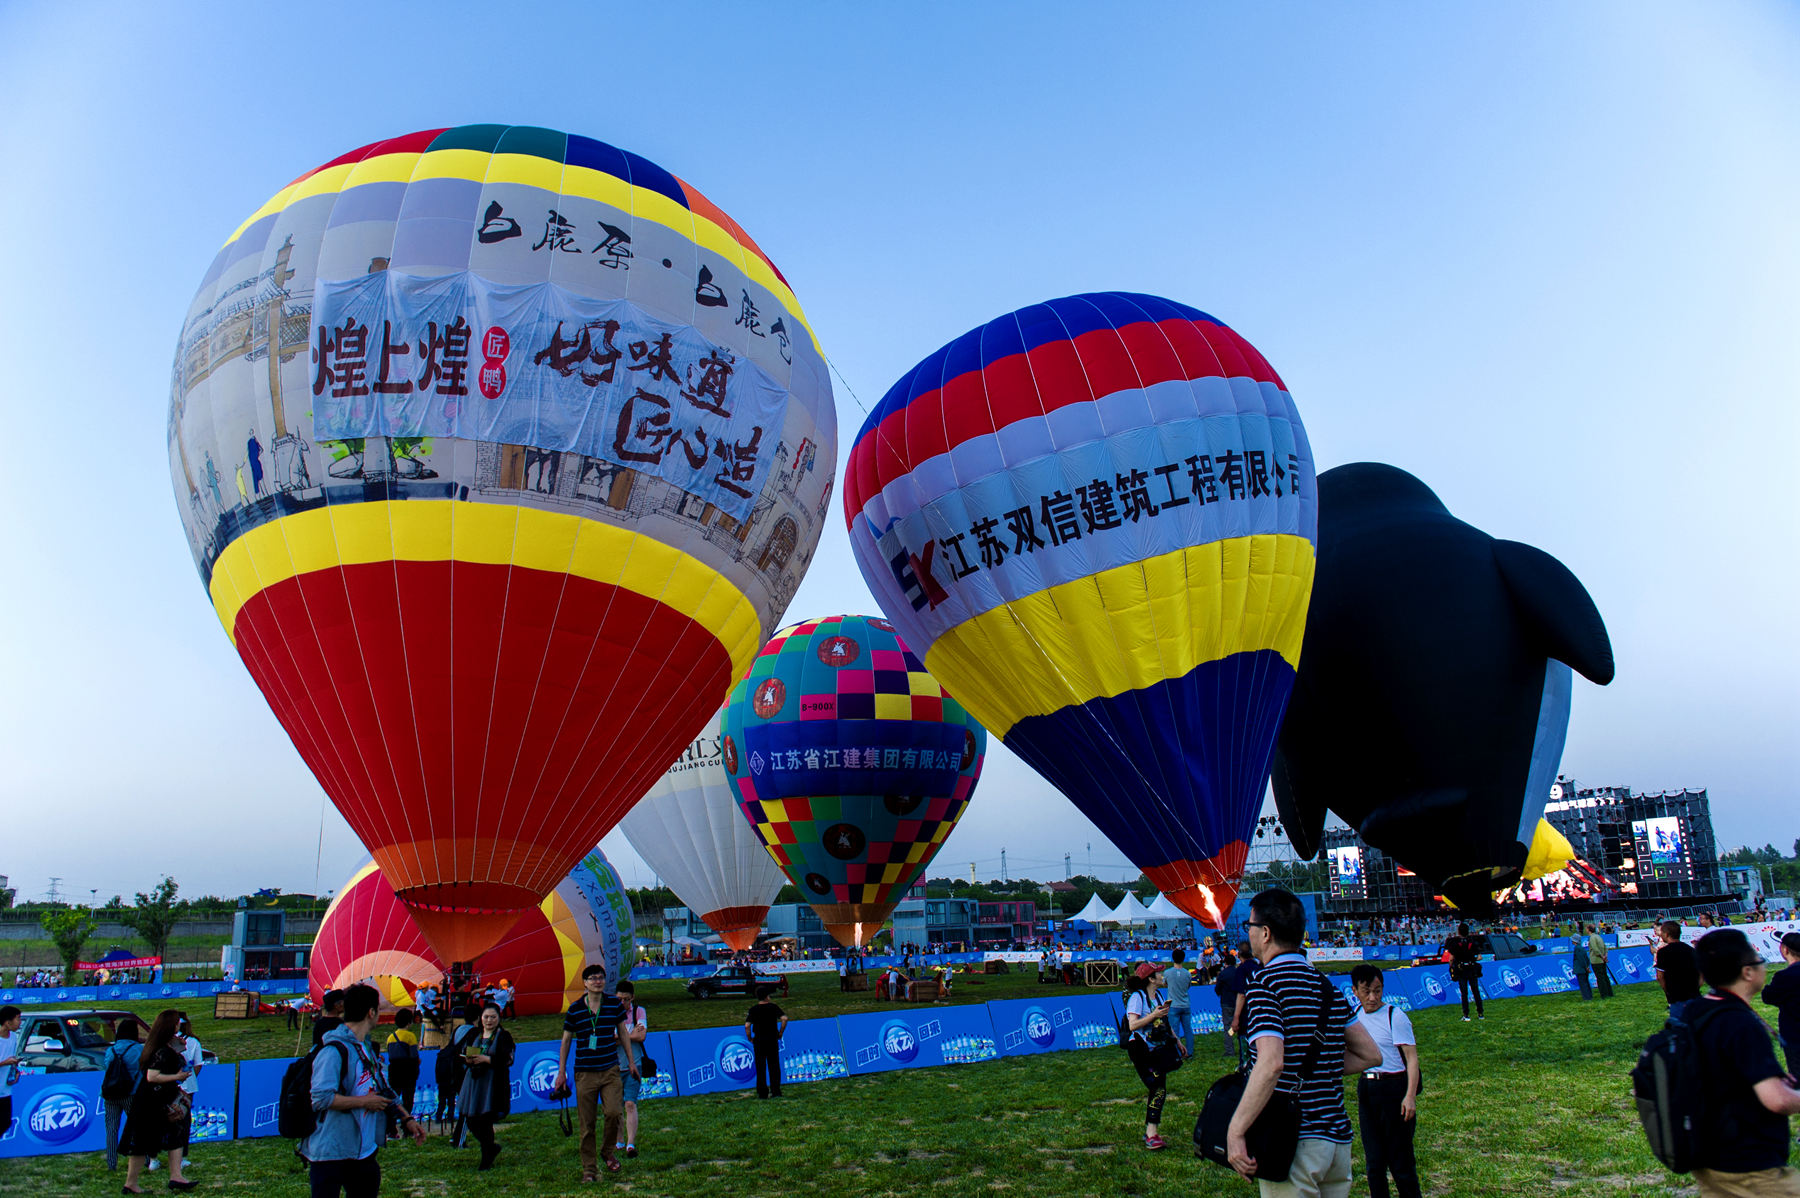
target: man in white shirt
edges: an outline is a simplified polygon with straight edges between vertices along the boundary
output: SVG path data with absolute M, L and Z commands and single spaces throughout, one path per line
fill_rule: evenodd
M 4 1136 L 10 1129 L 12 1118 L 12 1087 L 18 1076 L 19 1049 L 20 1045 L 18 1033 L 22 1022 L 22 1011 L 16 1006 L 8 1005 L 0 1008 L 0 1136 Z
M 1352 985 L 1361 1008 L 1358 1018 L 1381 1053 L 1381 1063 L 1361 1075 L 1358 1082 L 1359 1121 L 1371 1198 L 1389 1198 L 1388 1173 L 1401 1198 L 1420 1198 L 1421 1191 L 1414 1153 L 1416 1106 L 1420 1077 L 1415 1034 L 1408 1014 L 1383 1002 L 1384 984 L 1381 969 L 1365 962 L 1351 970 Z

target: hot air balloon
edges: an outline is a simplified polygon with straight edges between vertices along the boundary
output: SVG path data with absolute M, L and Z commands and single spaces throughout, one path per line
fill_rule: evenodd
M 619 828 L 651 869 L 734 950 L 750 949 L 782 884 L 782 872 L 737 807 L 736 792 L 723 766 L 722 735 L 716 720 L 701 733 L 622 821 Z
M 510 982 L 518 1015 L 561 1012 L 582 993 L 581 971 L 591 962 L 607 965 L 609 986 L 628 973 L 634 959 L 629 904 L 616 873 L 597 848 L 534 909 L 523 914 L 502 940 L 475 961 L 475 968 L 485 982 Z M 409 1006 L 418 986 L 444 978 L 449 966 L 431 949 L 373 861 L 360 868 L 334 897 L 319 928 L 309 967 L 309 991 L 315 1002 L 328 990 L 372 979 L 389 1007 Z M 627 914 L 622 922 L 617 914 L 622 906 Z
M 706 724 L 783 611 L 816 547 L 835 459 L 835 418 L 824 360 L 787 283 L 756 243 L 692 186 L 642 158 L 589 138 L 538 128 L 477 125 L 421 132 L 360 148 L 301 176 L 250 215 L 219 251 L 187 313 L 174 364 L 167 439 L 175 497 L 203 584 L 232 643 L 298 750 L 444 960 L 473 961 L 605 834 Z
M 936 678 L 982 723 L 1072 801 L 1182 911 L 1218 927 L 1236 892 L 1301 646 L 1315 554 L 1314 470 L 1303 427 L 1280 377 L 1244 339 L 1206 313 L 1153 296 L 1110 293 L 1073 296 L 1022 309 L 973 330 L 926 358 L 890 390 L 859 431 L 846 468 L 845 503 L 853 549 L 879 604 Z
M 723 764 L 737 791 L 740 807 L 769 852 L 817 911 L 827 930 L 846 947 L 868 943 L 953 830 L 971 796 L 985 757 L 986 733 L 937 683 L 885 619 L 837 615 L 798 624 L 776 633 L 735 688 L 722 716 Z
M 1614 660 L 1604 622 L 1587 590 L 1563 564 L 1535 547 L 1496 538 L 1454 517 L 1423 481 L 1392 465 L 1365 461 L 1337 467 L 1320 475 L 1320 582 L 1308 620 L 1308 651 L 1280 739 L 1273 787 L 1285 826 L 1301 856 L 1313 855 L 1329 808 L 1369 841 L 1436 886 L 1460 909 L 1479 914 L 1491 909 L 1493 891 L 1562 867 L 1574 849 L 1542 819 L 1564 747 L 1572 703 L 1573 670 L 1602 686 L 1614 678 Z

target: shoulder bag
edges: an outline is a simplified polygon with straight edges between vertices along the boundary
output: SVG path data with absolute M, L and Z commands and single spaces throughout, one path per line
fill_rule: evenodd
M 1276 1089 L 1271 1093 L 1263 1109 L 1246 1134 L 1246 1149 L 1256 1163 L 1255 1180 L 1279 1183 L 1287 1180 L 1298 1145 L 1301 1120 L 1299 1095 Z M 1248 1071 L 1241 1069 L 1216 1080 L 1207 1092 L 1193 1135 L 1196 1155 L 1231 1169 L 1227 1145 L 1229 1126 L 1247 1087 Z M 1335 987 L 1320 974 L 1321 1006 L 1316 1032 L 1297 1074 L 1303 1080 L 1312 1073 L 1326 1036 L 1333 1003 L 1341 1000 Z

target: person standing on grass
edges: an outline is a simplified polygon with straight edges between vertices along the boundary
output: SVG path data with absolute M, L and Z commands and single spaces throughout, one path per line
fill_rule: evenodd
M 1384 1001 L 1384 981 L 1381 969 L 1366 963 L 1355 966 L 1351 973 L 1352 986 L 1361 1007 L 1358 1019 L 1382 1056 L 1380 1064 L 1362 1074 L 1358 1082 L 1359 1121 L 1371 1198 L 1389 1198 L 1388 1175 L 1390 1171 L 1400 1198 L 1422 1198 L 1415 1157 L 1416 1103 L 1420 1078 L 1416 1041 L 1409 1015 Z
M 582 1134 L 580 1144 L 583 1181 L 596 1181 L 601 1161 L 608 1172 L 617 1173 L 623 1168 L 613 1150 L 623 1116 L 619 1045 L 628 1035 L 625 1008 L 616 995 L 605 993 L 606 966 L 595 962 L 583 970 L 584 993 L 565 1013 L 554 1090 L 569 1093 L 570 1058 L 573 1047 L 573 1087 Z M 604 1112 L 603 1134 L 596 1140 L 596 1108 Z M 636 1064 L 631 1063 L 629 1072 L 636 1073 Z
M 1470 1022 L 1469 1001 L 1471 987 L 1474 993 L 1476 1018 L 1485 1019 L 1481 982 L 1482 976 L 1482 965 L 1479 959 L 1481 944 L 1471 933 L 1467 922 L 1458 924 L 1458 934 L 1445 943 L 1445 950 L 1451 957 L 1450 976 L 1459 986 L 1462 1010 L 1462 1021 Z
M 1598 923 L 1589 929 L 1587 940 L 1588 957 L 1595 976 L 1595 983 L 1601 999 L 1610 999 L 1613 995 L 1612 981 L 1608 963 L 1608 951 Z
M 1790 1074 L 1800 1077 L 1800 932 L 1788 932 L 1781 938 L 1779 949 L 1786 967 L 1769 980 L 1762 993 L 1763 1003 L 1777 1007 L 1779 1037 L 1784 1049 Z
M 1672 919 L 1661 922 L 1657 929 L 1661 944 L 1654 953 L 1656 979 L 1672 1013 L 1678 1005 L 1700 997 L 1700 979 L 1695 950 L 1681 939 L 1681 924 Z
M 1286 1182 L 1257 1181 L 1261 1198 L 1347 1198 L 1351 1182 L 1352 1134 L 1343 1099 L 1342 1076 L 1375 1068 L 1382 1058 L 1353 1005 L 1298 951 L 1305 934 L 1305 911 L 1296 895 L 1273 888 L 1253 896 L 1247 926 L 1253 953 L 1260 964 L 1248 987 L 1244 1034 L 1251 1042 L 1252 1069 L 1227 1131 L 1228 1159 L 1241 1176 L 1254 1179 L 1258 1163 L 1249 1154 L 1246 1136 L 1277 1088 L 1296 1097 L 1301 1115 L 1297 1150 Z
M 376 1053 L 367 1045 L 368 1036 L 378 1023 L 380 998 L 375 988 L 358 984 L 348 987 L 341 997 L 341 1023 L 327 1032 L 323 1048 L 314 1058 L 310 1086 L 313 1111 L 320 1119 L 314 1132 L 301 1141 L 295 1152 L 308 1162 L 311 1198 L 374 1198 L 380 1191 L 381 1175 L 378 1154 L 387 1138 L 392 1092 L 381 1073 Z M 418 1144 L 424 1143 L 425 1129 L 406 1107 L 399 1107 L 400 1128 Z
M 626 1011 L 625 1034 L 620 1046 L 621 1068 L 627 1075 L 623 1077 L 622 1096 L 624 1111 L 624 1140 L 615 1144 L 615 1149 L 623 1149 L 628 1159 L 638 1157 L 636 1142 L 639 1120 L 638 1101 L 641 1088 L 641 1076 L 644 1053 L 643 1045 L 648 1033 L 647 1013 L 643 1007 L 636 1004 L 634 983 L 623 979 L 617 986 L 618 998 Z
M 22 1009 L 13 1005 L 0 1006 L 0 1138 L 11 1130 L 13 1101 L 11 1096 L 13 1086 L 19 1076 L 20 1044 L 18 1034 L 22 1021 Z
M 1170 1033 L 1169 1014 L 1170 1006 L 1156 985 L 1161 975 L 1155 964 L 1144 962 L 1126 980 L 1126 1019 L 1128 1035 L 1126 1045 L 1130 1059 L 1147 1090 L 1145 1117 L 1144 1147 L 1148 1150 L 1162 1150 L 1167 1144 L 1160 1135 L 1160 1120 L 1166 1097 L 1167 1074 L 1156 1066 L 1153 1045 L 1156 1040 L 1168 1037 Z
M 415 1097 L 422 1057 L 417 1034 L 411 1029 L 415 1019 L 414 1010 L 402 1008 L 395 1013 L 395 1031 L 385 1040 L 384 1049 L 388 1062 L 388 1077 L 404 1108 L 411 1111 Z
M 180 1085 L 180 1089 L 188 1096 L 190 1109 L 197 1105 L 198 1079 L 204 1063 L 204 1050 L 198 1038 L 193 1034 L 191 1021 L 183 1014 L 180 1019 L 174 1045 L 182 1057 L 189 1075 Z M 186 1166 L 192 1167 L 191 1154 Z
M 1694 1030 L 1697 1053 L 1703 1067 L 1698 1161 L 1693 1173 L 1701 1198 L 1800 1198 L 1800 1172 L 1787 1164 L 1790 1145 L 1788 1115 L 1800 1111 L 1800 1091 L 1783 1075 L 1770 1042 L 1767 1026 L 1748 1003 L 1766 984 L 1767 970 L 1758 953 L 1739 929 L 1717 929 L 1703 936 L 1695 947 L 1699 970 L 1713 993 L 1690 1003 L 1682 1015 Z
M 1172 962 L 1165 975 L 1166 993 L 1170 1009 L 1169 1014 L 1170 1028 L 1174 1035 L 1182 1041 L 1186 1055 L 1191 1057 L 1193 1045 L 1190 990 L 1192 983 L 1192 976 L 1186 964 L 1186 954 L 1183 948 L 1174 948 L 1171 954 Z
M 758 1002 L 748 1012 L 744 1026 L 746 1034 L 750 1039 L 755 1063 L 756 1087 L 759 1098 L 781 1097 L 782 1069 L 779 1054 L 780 1045 L 788 1020 L 782 1009 L 771 1001 L 775 987 L 764 984 L 757 989 Z
M 138 1019 L 129 1016 L 120 1020 L 115 1029 L 115 1040 L 102 1060 L 102 1077 L 114 1054 L 121 1058 L 131 1078 L 133 1092 L 142 1079 L 141 1059 L 143 1026 Z M 108 1171 L 116 1171 L 120 1140 L 119 1136 L 121 1124 L 130 1104 L 130 1093 L 121 1098 L 103 1097 L 105 1108 L 106 1163 Z
M 1585 922 L 1578 922 L 1570 938 L 1571 950 L 1571 968 L 1576 978 L 1583 1001 L 1591 1001 L 1593 997 L 1593 990 L 1591 982 L 1591 965 L 1586 947 Z
M 183 1112 L 178 1118 L 174 1106 L 184 1095 L 180 1084 L 192 1076 L 176 1044 L 180 1015 L 172 1009 L 160 1012 L 150 1030 L 142 1052 L 143 1077 L 130 1101 L 123 1135 L 129 1164 L 122 1192 L 143 1193 L 136 1187 L 149 1160 L 167 1151 L 170 1190 L 191 1191 L 198 1184 L 183 1177 L 183 1162 L 191 1130 L 191 1117 Z
M 494 1125 L 510 1112 L 510 1070 L 516 1053 L 513 1038 L 502 1026 L 501 1006 L 490 1000 L 483 1005 L 471 1035 L 463 1041 L 465 1072 L 458 1099 L 465 1127 L 480 1145 L 479 1172 L 491 1168 L 500 1151 L 493 1132 Z

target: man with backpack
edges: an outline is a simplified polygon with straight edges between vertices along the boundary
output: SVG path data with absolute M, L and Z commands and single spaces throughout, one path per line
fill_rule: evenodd
M 372 986 L 354 985 L 344 990 L 342 1024 L 328 1031 L 311 1058 L 310 1105 L 317 1121 L 313 1131 L 302 1140 L 297 1153 L 309 1163 L 311 1198 L 370 1198 L 379 1193 L 381 1173 L 377 1155 L 387 1137 L 389 1107 L 395 1103 L 367 1039 L 379 1020 L 379 994 Z M 404 1108 L 399 1109 L 401 1129 L 421 1145 L 425 1137 L 424 1127 Z
M 1800 1094 L 1776 1061 L 1767 1026 L 1748 1003 L 1766 985 L 1767 967 L 1741 930 L 1729 927 L 1708 932 L 1695 946 L 1700 972 L 1713 992 L 1672 1012 L 1670 1025 L 1650 1039 L 1634 1077 L 1640 1109 L 1651 1129 L 1652 1146 L 1665 1164 L 1680 1171 L 1691 1169 L 1702 1198 L 1800 1198 L 1800 1172 L 1787 1164 L 1790 1142 L 1787 1115 L 1800 1111 Z M 1645 1083 L 1648 1064 L 1666 1081 L 1662 1095 Z

